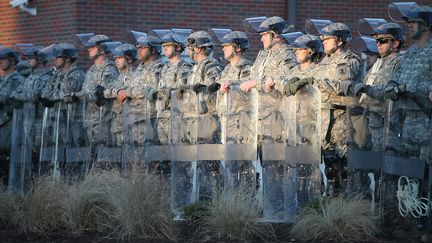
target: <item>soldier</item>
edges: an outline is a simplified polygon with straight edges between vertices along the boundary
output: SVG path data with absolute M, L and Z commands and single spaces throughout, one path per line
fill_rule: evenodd
M 252 186 L 255 182 L 256 176 L 254 173 L 253 165 L 250 160 L 229 160 L 230 157 L 243 158 L 248 157 L 248 153 L 244 152 L 250 150 L 255 151 L 253 160 L 256 158 L 256 148 L 251 147 L 255 145 L 255 118 L 254 114 L 255 110 L 251 105 L 255 103 L 253 97 L 239 90 L 239 85 L 244 81 L 249 79 L 252 62 L 244 57 L 245 52 L 249 49 L 250 45 L 246 32 L 226 30 L 227 33 L 219 40 L 221 44 L 225 59 L 229 62 L 222 72 L 219 80 L 220 84 L 209 85 L 209 90 L 219 87 L 218 102 L 218 113 L 222 126 L 222 142 L 226 144 L 235 144 L 243 146 L 250 146 L 246 150 L 238 149 L 234 151 L 230 150 L 226 152 L 228 160 L 225 163 L 224 187 L 226 188 L 239 186 L 240 183 L 247 183 Z M 241 154 L 235 157 L 234 153 Z
M 48 61 L 48 57 L 46 53 L 41 52 L 42 47 L 29 47 L 22 52 L 22 59 L 28 63 L 31 70 L 31 74 L 29 76 L 25 81 L 14 93 L 15 98 L 24 102 L 34 102 L 38 99 L 36 98 L 41 95 L 42 89 L 46 86 L 51 84 L 52 79 L 53 71 L 46 68 L 46 65 Z
M 114 63 L 108 58 L 109 50 L 107 46 L 104 43 L 112 41 L 107 35 L 93 35 L 85 44 L 88 50 L 89 58 L 93 63 L 87 72 L 81 91 L 76 93 L 71 94 L 72 97 L 77 96 L 87 100 L 87 106 L 85 110 L 87 117 L 84 118 L 84 127 L 86 128 L 88 140 L 94 145 L 99 142 L 107 144 L 110 140 L 108 131 L 102 131 L 101 126 L 105 126 L 109 121 L 109 113 L 108 109 L 103 109 L 102 107 L 103 89 L 115 80 L 118 75 L 118 71 L 115 67 Z M 102 124 L 99 123 L 103 119 Z
M 169 140 L 169 130 L 168 132 L 169 125 L 170 107 L 169 102 L 170 90 L 175 89 L 181 86 L 187 85 L 187 80 L 190 74 L 192 67 L 192 65 L 181 57 L 181 53 L 185 50 L 185 38 L 174 31 L 172 31 L 163 36 L 161 44 L 162 44 L 164 54 L 168 59 L 169 62 L 164 65 L 161 71 L 161 75 L 158 87 L 158 92 L 156 104 L 158 112 L 157 130 L 158 138 L 158 142 L 161 144 L 168 144 Z
M 190 114 L 198 125 L 197 132 L 192 132 L 198 136 L 194 139 L 199 144 L 220 144 L 220 128 L 216 108 L 216 95 L 207 91 L 206 87 L 216 82 L 221 74 L 223 68 L 212 56 L 214 44 L 213 40 L 207 32 L 203 31 L 198 31 L 190 34 L 187 39 L 188 45 L 188 52 L 191 59 L 195 62 L 188 80 L 187 84 L 192 87 L 198 97 L 198 114 Z M 198 198 L 202 199 L 213 194 L 213 182 L 219 181 L 217 177 L 221 175 L 220 170 L 220 162 L 216 160 L 202 162 L 198 161 L 197 165 L 201 174 L 199 178 L 201 186 L 199 190 Z M 201 152 L 206 153 L 203 151 L 198 151 Z
M 321 90 L 322 110 L 322 132 L 324 161 L 332 168 L 330 171 L 336 170 L 335 180 L 333 185 L 337 189 L 341 186 L 342 180 L 342 169 L 346 163 L 347 141 L 347 125 L 346 112 L 347 106 L 354 106 L 358 103 L 356 99 L 346 96 L 351 94 L 353 85 L 361 79 L 361 63 L 359 57 L 350 51 L 346 46 L 352 39 L 351 29 L 345 24 L 340 23 L 333 23 L 328 25 L 321 30 L 321 37 L 323 44 L 325 56 L 318 66 L 317 72 L 316 76 L 306 80 L 310 84 L 315 82 Z M 351 109 L 350 134 L 358 145 L 364 140 L 361 136 L 360 129 L 362 126 L 362 122 L 359 118 L 362 113 L 361 109 Z M 305 80 L 296 81 L 300 83 Z
M 262 20 L 258 28 L 253 30 L 260 34 L 264 49 L 259 52 L 254 64 L 251 68 L 251 72 L 249 80 L 244 82 L 240 85 L 241 90 L 246 92 L 255 87 L 258 91 L 259 101 L 258 125 L 259 135 L 257 133 L 263 171 L 264 218 L 271 220 L 287 220 L 285 216 L 284 209 L 286 202 L 286 197 L 284 187 L 284 183 L 287 179 L 284 175 L 285 166 L 284 162 L 275 158 L 266 156 L 272 154 L 265 148 L 278 147 L 279 144 L 284 142 L 283 136 L 285 129 L 285 123 L 281 106 L 283 99 L 281 89 L 285 77 L 290 77 L 291 71 L 295 64 L 294 56 L 282 34 L 288 33 L 290 28 L 285 20 L 276 16 Z
M 392 74 L 399 70 L 401 56 L 400 51 L 404 42 L 404 35 L 402 27 L 395 23 L 386 23 L 375 29 L 375 34 L 372 36 L 376 39 L 376 43 L 380 57 L 365 76 L 364 82 L 355 84 L 353 88 L 354 95 L 357 96 L 361 94 L 360 103 L 365 109 L 365 113 L 367 117 L 367 122 L 372 141 L 372 151 L 380 151 L 383 149 L 384 117 L 386 110 L 384 106 L 385 97 L 384 88 L 390 80 Z M 396 142 L 391 144 L 387 144 L 387 151 L 390 147 L 394 151 L 398 151 Z M 395 128 L 396 124 L 392 122 L 390 132 L 397 137 L 398 132 L 395 134 Z
M 131 83 L 132 75 L 135 70 L 137 66 L 137 48 L 133 45 L 127 43 L 118 45 L 112 52 L 112 53 L 115 58 L 115 62 L 116 66 L 119 71 L 119 76 L 115 80 L 115 81 L 105 88 L 104 93 L 104 99 L 112 99 L 117 98 L 117 94 L 119 90 L 123 89 Z M 118 146 L 122 145 L 123 139 L 122 107 L 122 103 L 118 100 L 113 100 L 111 111 L 112 116 L 111 131 L 114 137 L 114 145 Z
M 117 99 L 123 103 L 123 121 L 128 127 L 130 138 L 125 136 L 124 139 L 127 139 L 126 144 L 142 147 L 156 144 L 156 132 L 155 127 L 156 113 L 155 102 L 157 94 L 155 89 L 158 85 L 161 70 L 164 64 L 160 55 L 161 50 L 160 39 L 152 36 L 144 35 L 137 39 L 136 45 L 138 52 L 137 56 L 139 63 L 129 83 L 123 88 L 118 91 L 117 95 Z M 139 158 L 134 158 L 135 162 L 139 162 L 147 160 L 144 156 Z M 124 111 L 125 107 L 129 108 L 127 112 Z M 152 162 L 151 167 L 156 166 Z
M 17 52 L 10 48 L 0 47 L 0 67 L 3 74 L 1 78 L 0 97 L 0 152 L 1 174 L 2 178 L 7 178 L 11 140 L 12 116 L 13 109 L 18 105 L 12 96 L 13 91 L 23 83 L 24 79 L 16 70 L 16 66 L 19 61 L 19 57 Z

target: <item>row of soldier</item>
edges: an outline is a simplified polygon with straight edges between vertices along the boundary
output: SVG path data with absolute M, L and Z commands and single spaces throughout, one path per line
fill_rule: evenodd
M 409 3 L 391 3 L 388 14 L 394 21 L 407 22 L 409 39 L 415 43 L 404 52 L 405 33 L 399 24 L 379 19 L 361 19 L 357 29 L 362 36 L 363 52 L 379 58 L 364 73 L 364 60 L 347 48 L 352 39 L 352 32 L 346 24 L 322 20 L 306 20 L 305 33 L 296 32 L 280 17 L 261 17 L 244 19 L 243 25 L 248 33 L 260 33 L 263 46 L 254 63 L 243 57 L 250 44 L 246 32 L 220 29 L 192 32 L 186 29 L 154 30 L 151 35 L 133 32 L 137 37 L 135 45 L 113 41 L 105 35 L 77 35 L 87 49 L 92 65 L 86 73 L 76 65 L 78 50 L 70 43 L 61 43 L 42 49 L 31 46 L 21 46 L 23 63 L 13 49 L 5 48 L 0 49 L 0 65 L 3 71 L 1 94 L 2 114 L 1 135 L 2 166 L 9 164 L 9 184 L 24 188 L 23 176 L 10 176 L 26 166 L 17 166 L 26 157 L 31 159 L 36 150 L 38 161 L 31 170 L 40 174 L 49 169 L 62 174 L 62 163 L 90 160 L 97 157 L 99 161 L 119 163 L 122 168 L 130 161 L 143 160 L 147 166 L 171 174 L 173 209 L 179 217 L 181 207 L 212 194 L 215 182 L 223 180 L 225 186 L 234 186 L 243 181 L 258 183 L 264 200 L 264 217 L 270 220 L 291 220 L 301 204 L 324 191 L 336 192 L 348 183 L 346 172 L 348 150 L 384 151 L 396 156 L 430 161 L 431 151 L 430 135 L 431 91 L 432 11 L 430 7 Z M 211 54 L 220 43 L 228 66 L 223 67 Z M 45 69 L 49 56 L 54 57 L 55 71 Z M 186 49 L 191 61 L 187 61 L 182 54 Z M 90 164 L 82 163 L 79 168 L 89 169 Z M 163 62 L 162 51 L 168 61 Z

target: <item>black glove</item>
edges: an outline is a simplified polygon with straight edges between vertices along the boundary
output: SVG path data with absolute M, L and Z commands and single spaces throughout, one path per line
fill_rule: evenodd
M 202 84 L 195 84 L 193 87 L 193 91 L 197 94 L 203 91 L 207 88 L 207 86 Z
M 50 108 L 54 106 L 54 102 L 47 99 L 43 98 L 39 95 L 38 97 L 38 101 L 42 104 L 42 106 Z
M 353 88 L 353 93 L 355 97 L 356 97 L 362 94 L 363 93 L 367 93 L 370 88 L 370 86 L 363 83 L 356 83 Z
M 96 101 L 95 102 L 97 106 L 103 106 L 105 102 L 104 95 L 104 87 L 99 85 L 98 85 L 95 90 Z
M 353 82 L 349 80 L 344 80 L 340 82 L 340 85 L 342 93 L 346 96 L 354 94 L 353 93 Z
M 213 83 L 207 87 L 207 90 L 212 93 L 216 92 L 220 89 L 221 85 L 220 83 L 215 83 L 217 82 Z
M 392 80 L 391 80 L 386 86 L 384 90 L 384 95 L 385 97 L 394 101 L 397 100 L 400 95 L 406 91 L 406 86 L 404 85 L 400 85 L 396 82 Z

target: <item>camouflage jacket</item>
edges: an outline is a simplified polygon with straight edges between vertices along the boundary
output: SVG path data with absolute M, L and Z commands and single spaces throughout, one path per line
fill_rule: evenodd
M 223 69 L 222 65 L 218 61 L 213 58 L 207 58 L 193 65 L 191 73 L 187 82 L 187 84 L 192 86 L 198 84 L 209 85 L 213 83 L 217 82 Z M 206 114 L 204 113 L 212 114 L 216 113 L 216 93 L 210 93 L 206 90 L 198 94 L 198 101 L 199 99 L 198 109 L 200 114 Z
M 81 91 L 82 87 L 85 77 L 84 71 L 79 68 L 76 63 L 73 63 L 68 71 L 59 71 L 54 75 L 53 79 L 54 81 L 52 85 L 44 88 L 42 97 L 47 98 L 51 100 L 62 100 L 66 96 Z
M 125 90 L 127 95 L 130 99 L 129 104 L 129 113 L 133 114 L 133 118 L 129 118 L 131 122 L 135 122 L 143 120 L 147 117 L 156 117 L 157 114 L 156 111 L 155 103 L 150 101 L 146 99 L 145 94 L 145 89 L 151 87 L 149 88 L 154 88 L 158 87 L 158 84 L 161 70 L 164 64 L 161 58 L 160 58 L 148 64 L 139 64 L 137 68 L 131 76 L 130 82 L 129 86 L 127 83 Z M 125 81 L 127 82 L 127 78 Z
M 158 98 L 156 102 L 157 116 L 167 118 L 170 116 L 170 90 L 186 84 L 192 68 L 192 64 L 189 63 L 184 60 L 179 60 L 178 62 L 171 64 L 172 63 L 167 63 L 163 66 L 158 87 L 159 91 Z
M 76 95 L 83 97 L 82 96 L 91 101 L 95 101 L 96 99 L 95 90 L 98 85 L 104 87 L 108 86 L 115 80 L 118 75 L 118 71 L 115 66 L 113 62 L 107 59 L 100 65 L 93 64 L 89 69 L 86 74 L 84 82 L 82 86 L 82 90 Z
M 328 104 L 345 106 L 349 104 L 354 105 L 358 104 L 358 98 L 348 97 L 349 92 L 349 88 L 354 84 L 361 81 L 361 62 L 359 57 L 349 50 L 347 50 L 340 53 L 334 53 L 334 54 L 325 56 L 322 61 L 318 64 L 317 71 L 315 78 L 315 82 L 319 86 L 321 93 L 322 104 Z
M 29 102 L 36 102 L 39 95 L 45 98 L 51 96 L 43 96 L 43 92 L 45 88 L 52 86 L 53 80 L 54 70 L 50 69 L 39 69 L 38 71 L 32 72 L 16 90 L 15 90 L 13 95 L 15 99 L 22 101 Z
M 400 66 L 400 61 L 402 56 L 399 52 L 395 52 L 383 58 L 379 58 L 369 70 L 364 79 L 364 83 L 370 86 L 366 93 L 361 95 L 360 100 L 360 104 L 370 107 L 382 107 L 384 99 L 384 89 L 387 84 L 391 79 L 392 75 L 399 70 Z
M 399 98 L 397 104 L 400 109 L 415 110 L 432 109 L 432 103 L 428 98 L 430 92 L 432 92 L 432 39 L 422 48 L 415 46 L 411 47 L 405 52 L 400 61 L 401 68 L 396 72 L 394 74 L 391 79 L 395 81 L 400 85 L 406 85 L 407 92 L 400 97 Z
M 9 122 L 12 118 L 12 112 L 15 106 L 13 101 L 15 100 L 13 96 L 13 91 L 17 89 L 24 82 L 24 78 L 16 70 L 14 72 L 8 75 L 3 76 L 0 85 L 0 126 L 2 126 Z
M 273 78 L 276 82 L 276 88 L 280 89 L 284 79 L 286 76 L 290 75 L 290 71 L 296 64 L 294 55 L 287 44 L 283 44 L 278 47 L 267 50 L 261 50 L 258 55 L 250 71 L 250 79 L 258 82 L 256 87 L 259 92 L 261 92 L 265 86 L 265 82 L 267 77 Z
M 238 87 L 233 87 L 240 85 L 243 81 L 249 80 L 250 74 L 250 69 L 252 65 L 252 61 L 242 58 L 234 65 L 228 64 L 224 69 L 221 74 L 219 82 L 222 83 L 229 82 L 231 86 L 231 90 L 224 94 L 218 92 L 217 97 L 217 111 L 220 116 L 224 116 L 227 111 L 226 107 L 229 102 L 230 110 L 230 114 L 237 114 L 248 109 L 249 101 L 246 94 L 238 90 Z

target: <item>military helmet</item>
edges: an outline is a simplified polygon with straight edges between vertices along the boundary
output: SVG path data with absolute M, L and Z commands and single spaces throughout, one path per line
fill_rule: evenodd
M 258 32 L 260 33 L 264 32 L 271 31 L 277 34 L 280 34 L 287 33 L 289 29 L 288 23 L 282 18 L 277 16 L 274 16 L 266 19 L 260 24 Z
M 323 53 L 323 47 L 321 39 L 318 36 L 306 34 L 297 38 L 292 44 L 293 48 L 303 49 L 309 49 L 314 53 Z
M 221 41 L 221 44 L 224 45 L 234 44 L 240 48 L 240 49 L 245 50 L 249 49 L 250 46 L 249 41 L 249 40 L 246 33 L 241 31 L 232 31 L 223 36 L 223 37 Z
M 41 51 L 43 47 L 39 46 L 31 46 L 31 47 L 23 49 L 21 53 L 24 58 L 34 58 L 38 60 L 43 62 L 47 62 L 47 55 Z
M 112 52 L 112 54 L 116 57 L 124 57 L 129 58 L 129 59 L 134 61 L 137 60 L 137 49 L 135 46 L 131 44 L 125 43 L 126 44 L 121 44 L 116 47 Z
M 112 39 L 105 35 L 94 35 L 89 39 L 85 45 L 86 47 L 101 46 L 102 43 L 106 42 L 110 42 L 111 40 Z
M 404 41 L 405 39 L 404 32 L 403 28 L 399 24 L 390 22 L 392 23 L 389 23 L 383 24 L 374 29 L 375 33 L 373 36 L 376 39 L 386 38 L 390 37 L 394 39 L 395 40 Z
M 214 46 L 215 43 L 214 42 L 210 35 L 207 32 L 203 31 L 197 31 L 192 33 L 187 37 L 187 41 L 188 45 L 198 47 L 198 48 L 203 47 L 210 47 Z
M 53 55 L 56 57 L 68 57 L 72 59 L 76 59 L 78 56 L 78 52 L 77 48 L 73 45 L 69 43 L 60 43 L 55 45 L 53 51 Z
M 321 38 L 328 36 L 336 37 L 340 39 L 344 42 L 348 42 L 352 40 L 352 35 L 351 30 L 348 25 L 347 25 L 343 23 L 331 23 L 323 28 L 321 32 Z
M 407 16 L 403 16 L 402 19 L 406 22 L 416 21 L 417 22 L 423 22 L 426 26 L 431 27 L 432 25 L 432 8 L 428 6 L 414 6 L 416 7 L 412 7 L 408 12 Z
M 144 47 L 150 47 L 154 48 L 159 54 L 161 51 L 161 40 L 158 38 L 154 36 L 146 35 L 142 35 L 144 36 L 139 37 L 136 42 L 135 45 L 137 48 Z
M 185 49 L 187 40 L 187 36 L 188 36 L 191 34 L 192 30 L 190 29 L 172 29 L 172 30 L 164 35 L 161 39 L 161 44 L 163 45 L 174 44 L 179 46 L 182 51 Z
M 10 48 L 2 47 L 0 47 L 0 58 L 11 58 L 14 60 L 16 65 L 19 61 L 19 53 L 14 50 Z

